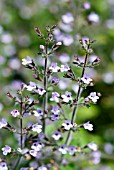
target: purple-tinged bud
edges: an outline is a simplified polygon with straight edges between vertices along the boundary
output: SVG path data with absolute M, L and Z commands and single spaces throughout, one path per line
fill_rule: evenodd
M 41 34 L 41 33 L 38 27 L 35 26 L 34 28 L 38 35 L 39 37 Z
M 40 45 L 40 48 L 43 52 L 44 48 L 44 45 Z
M 8 91 L 7 96 L 10 97 L 12 100 L 14 98 Z
M 90 101 L 88 97 L 84 99 L 85 102 L 89 102 Z

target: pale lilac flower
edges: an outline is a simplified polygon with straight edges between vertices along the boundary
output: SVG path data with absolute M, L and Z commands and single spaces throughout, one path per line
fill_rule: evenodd
M 74 20 L 72 13 L 68 13 L 70 12 L 66 13 L 65 15 L 62 15 L 62 20 L 65 24 L 69 24 L 73 22 Z
M 71 32 L 73 30 L 72 25 L 73 24 L 66 24 L 62 22 L 58 22 L 60 23 L 58 24 L 61 30 L 63 30 L 65 32 Z
M 86 1 L 85 3 L 84 1 L 83 8 L 87 10 L 88 10 L 92 7 L 91 6 L 90 2 Z
M 50 111 L 54 114 L 59 114 L 60 113 L 60 109 L 59 111 L 58 106 L 56 106 L 52 105 L 52 110 Z
M 26 85 L 25 83 L 24 88 L 25 88 L 29 91 L 34 91 L 32 90 L 36 89 L 36 83 L 32 82 L 30 82 L 29 85 Z
M 57 66 L 57 63 L 52 63 L 50 67 L 49 66 L 49 70 L 51 70 L 53 72 L 57 72 L 61 69 L 59 68 L 61 67 Z
M 41 88 L 37 88 L 39 89 L 37 90 L 39 95 L 41 96 L 46 93 L 46 90 L 44 88 L 40 87 Z
M 69 84 L 68 80 L 67 80 L 63 79 L 65 80 L 60 80 L 58 86 L 60 87 L 58 88 L 62 90 L 61 91 L 66 89 L 67 88 Z
M 90 22 L 97 23 L 99 22 L 99 18 L 98 14 L 97 14 L 93 12 L 92 12 L 88 15 L 88 19 Z
M 99 151 L 94 151 L 96 152 L 92 152 L 92 160 L 91 161 L 95 164 L 99 164 L 101 159 L 101 152 Z
M 28 148 L 20 149 L 22 148 L 17 148 L 17 151 L 24 155 L 25 154 L 30 150 Z
M 53 77 L 52 82 L 52 84 L 58 84 L 59 82 L 60 81 L 58 77 Z
M 18 110 L 14 109 L 15 110 L 11 111 L 11 115 L 14 117 L 16 117 L 20 115 L 20 112 Z
M 28 170 L 30 168 L 25 168 L 23 167 L 19 170 Z
M 42 131 L 42 125 L 38 125 L 37 123 L 35 124 L 33 124 L 32 127 L 32 131 L 39 133 Z
M 114 150 L 114 148 L 112 144 L 110 143 L 106 143 L 104 146 L 104 151 L 108 154 L 112 154 Z
M 60 70 L 61 72 L 65 72 L 66 70 L 66 72 L 71 69 L 69 67 L 66 63 L 66 65 L 61 65 Z
M 60 114 L 58 113 L 54 113 L 56 114 L 52 113 L 50 117 L 52 121 L 59 120 L 60 118 Z
M 38 152 L 35 150 L 31 150 L 29 151 L 30 155 L 33 155 L 31 156 L 36 157 Z
M 13 38 L 11 34 L 7 32 L 4 32 L 1 36 L 1 42 L 5 44 L 8 44 L 12 42 L 13 40 Z
M 38 167 L 38 170 L 48 170 L 46 166 L 42 165 L 43 166 Z
M 65 63 L 69 62 L 70 58 L 68 54 L 66 53 L 64 53 L 59 56 L 59 60 L 63 63 Z
M 89 148 L 94 151 L 97 151 L 98 147 L 97 144 L 94 143 L 94 142 L 90 142 L 92 143 L 87 144 L 88 148 Z
M 44 45 L 40 45 L 40 49 L 43 50 L 44 50 Z
M 42 110 L 38 108 L 37 110 L 33 110 L 34 116 L 39 117 L 41 117 L 43 115 L 43 111 Z
M 56 101 L 54 102 L 59 103 L 59 100 L 60 94 L 56 92 L 52 92 L 52 98 L 50 98 L 50 101 Z
M 87 76 L 85 76 L 81 78 L 81 80 L 84 84 L 88 85 L 92 83 L 93 80 Z
M 71 94 L 72 93 L 67 91 L 66 90 L 65 95 L 61 95 L 62 99 L 63 102 L 67 103 L 72 100 Z
M 39 170 L 37 169 L 38 167 L 38 162 L 34 160 L 35 161 L 30 162 L 29 167 L 31 167 L 29 170 L 32 168 L 32 170 Z M 37 154 L 37 158 L 38 160 L 38 156 Z M 38 154 L 39 154 L 39 153 L 38 152 Z
M 31 57 L 27 56 L 26 59 L 22 59 L 22 64 L 26 66 L 27 65 L 32 64 L 33 61 L 32 61 Z
M 66 46 L 70 46 L 74 41 L 72 37 L 72 36 L 67 34 L 67 35 L 64 36 L 63 40 L 63 44 Z
M 93 129 L 93 125 L 91 124 L 90 124 L 89 120 L 88 122 L 83 124 L 85 130 L 86 129 L 90 131 L 94 130 Z
M 7 126 L 8 124 L 6 120 L 7 119 L 2 118 L 0 121 L 0 129 Z
M 77 151 L 75 146 L 69 146 L 68 149 L 69 154 L 71 155 L 75 155 L 75 154 Z
M 44 146 L 44 144 L 40 142 L 36 142 L 32 144 L 31 148 L 36 151 L 40 151 Z
M 66 120 L 64 121 L 66 122 L 62 123 L 62 127 L 66 130 L 69 130 L 74 126 L 72 125 L 70 120 Z
M 8 168 L 6 162 L 0 162 L 0 170 L 8 170 Z
M 99 98 L 99 94 L 98 94 L 95 92 L 91 92 L 89 96 L 87 97 L 94 103 L 96 103 Z
M 52 136 L 55 140 L 59 140 L 63 138 L 62 137 L 61 134 L 59 130 L 55 131 L 52 135 Z
M 58 152 L 59 150 L 62 154 L 66 154 L 67 152 L 67 148 L 65 144 L 62 145 L 58 148 Z
M 21 65 L 20 62 L 20 60 L 16 58 L 12 58 L 14 59 L 10 59 L 8 65 L 9 63 L 9 67 L 14 70 L 19 70 Z
M 6 146 L 2 148 L 3 154 L 4 155 L 8 155 L 6 154 L 11 153 L 11 149 L 12 150 L 10 146 L 6 145 L 4 145 Z
M 54 33 L 55 39 L 58 41 L 63 41 L 64 35 L 59 29 L 55 29 L 53 33 Z

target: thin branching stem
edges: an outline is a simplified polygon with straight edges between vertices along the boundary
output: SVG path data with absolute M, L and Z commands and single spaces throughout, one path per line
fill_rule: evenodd
M 20 109 L 20 116 L 21 114 L 20 123 L 20 148 L 23 149 L 23 126 L 22 113 L 22 104 L 23 104 L 22 100 L 22 96 L 21 96 Z M 13 169 L 13 170 L 17 169 L 18 166 L 21 159 L 21 155 L 19 155 L 16 163 Z
M 76 116 L 78 108 L 78 104 L 81 93 L 81 85 L 79 80 L 79 85 L 77 95 L 76 97 L 77 105 L 75 105 L 72 113 L 71 123 L 73 124 L 76 118 Z M 84 65 L 82 71 L 82 73 L 80 79 L 81 81 L 81 79 L 84 75 L 87 61 L 88 55 L 87 51 L 86 54 L 84 62 Z M 71 130 L 69 130 L 66 140 L 65 144 L 66 142 L 66 145 L 68 145 L 71 137 Z
M 23 126 L 22 113 L 22 98 L 21 96 L 20 109 L 20 116 L 21 114 L 20 123 L 20 134 L 21 132 L 20 137 L 20 146 L 22 150 L 23 148 Z
M 47 52 L 48 48 L 48 46 L 46 43 L 45 51 L 46 55 L 45 59 L 44 72 L 44 88 L 46 91 L 46 93 L 44 97 L 44 108 L 43 121 L 43 133 L 45 133 L 45 112 L 47 109 L 47 102 L 48 98 L 47 87 L 47 62 L 48 58 L 47 60 L 48 54 L 48 50 Z

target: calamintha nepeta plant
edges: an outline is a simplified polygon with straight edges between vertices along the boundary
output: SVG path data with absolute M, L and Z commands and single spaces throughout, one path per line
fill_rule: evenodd
M 7 94 L 9 98 L 13 100 L 15 104 L 15 108 L 11 111 L 11 115 L 14 119 L 18 117 L 19 127 L 15 127 L 9 123 L 3 117 L 0 121 L 0 129 L 4 129 L 8 130 L 14 134 L 18 140 L 18 144 L 17 148 L 8 146 L 7 144 L 1 148 L 3 156 L 0 161 L 0 169 L 5 170 L 16 170 L 20 168 L 20 170 L 35 170 L 60 169 L 61 166 L 66 166 L 72 160 L 71 157 L 76 158 L 82 155 L 86 154 L 88 158 L 91 153 L 93 160 L 95 155 L 93 153 L 97 152 L 97 145 L 93 142 L 87 144 L 83 146 L 78 146 L 70 145 L 74 134 L 82 128 L 83 128 L 89 131 L 93 131 L 93 125 L 89 121 L 80 125 L 77 125 L 76 120 L 76 116 L 79 106 L 90 107 L 91 104 L 96 104 L 100 96 L 100 93 L 92 92 L 86 97 L 81 96 L 82 91 L 88 87 L 86 86 L 92 86 L 93 82 L 92 78 L 88 77 L 85 72 L 87 67 L 93 67 L 99 64 L 100 60 L 98 57 L 90 61 L 89 57 L 93 52 L 92 45 L 95 41 L 92 41 L 88 38 L 83 38 L 79 41 L 85 53 L 84 59 L 78 56 L 74 56 L 73 64 L 78 68 L 76 69 L 81 69 L 81 74 L 79 78 L 68 64 L 62 65 L 56 62 L 48 63 L 51 57 L 53 61 L 55 51 L 63 44 L 60 42 L 55 42 L 53 36 L 53 32 L 56 26 L 55 25 L 51 27 L 46 26 L 47 36 L 43 35 L 37 26 L 35 30 L 39 38 L 43 39 L 45 45 L 40 45 L 40 52 L 37 54 L 41 56 L 44 64 L 42 67 L 37 65 L 37 61 L 34 61 L 31 57 L 27 56 L 28 58 L 22 59 L 22 64 L 28 69 L 33 72 L 34 81 L 29 82 L 29 84 L 22 83 L 20 88 L 17 92 L 18 96 L 14 96 L 8 92 Z M 59 92 L 58 87 L 59 82 L 61 77 L 65 79 L 70 79 L 74 84 L 78 85 L 78 89 L 76 94 L 72 93 L 72 91 Z M 64 109 L 64 105 L 68 107 L 70 111 L 70 114 Z M 8 156 L 10 157 L 10 163 L 6 161 Z M 28 117 L 30 117 L 31 122 L 26 122 L 28 121 Z M 50 125 L 53 125 L 50 129 Z M 27 118 L 27 121 L 24 120 Z

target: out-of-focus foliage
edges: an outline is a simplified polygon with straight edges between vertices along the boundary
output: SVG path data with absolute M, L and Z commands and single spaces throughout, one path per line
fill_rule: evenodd
M 64 62 L 60 57 L 63 52 L 68 54 L 67 58 L 68 62 L 72 61 L 73 55 L 83 55 L 83 51 L 79 48 L 79 38 L 85 36 L 90 38 L 96 40 L 94 47 L 95 53 L 101 60 L 101 64 L 93 70 L 88 70 L 88 74 L 94 78 L 95 83 L 94 90 L 93 87 L 88 88 L 88 91 L 99 91 L 102 95 L 101 99 L 97 106 L 92 106 L 90 109 L 80 108 L 77 117 L 77 123 L 80 123 L 89 119 L 93 123 L 95 127 L 94 131 L 90 134 L 85 134 L 83 139 L 78 139 L 83 143 L 93 140 L 99 145 L 99 148 L 102 152 L 101 163 L 98 168 L 102 170 L 106 169 L 107 170 L 114 169 L 113 160 L 114 162 L 114 0 L 89 0 L 90 5 L 90 9 L 84 9 L 83 5 L 86 1 L 82 0 L 22 0 L 1 0 L 0 3 L 0 113 L 0 117 L 4 116 L 11 121 L 9 114 L 13 107 L 11 101 L 6 97 L 6 93 L 9 91 L 13 93 L 17 90 L 21 82 L 29 82 L 30 78 L 30 72 L 22 67 L 21 63 L 21 59 L 26 57 L 27 55 L 33 57 L 41 65 L 41 58 L 38 58 L 37 53 L 39 49 L 39 45 L 42 44 L 42 41 L 38 39 L 34 30 L 34 26 L 38 26 L 43 32 L 48 24 L 49 25 L 57 24 L 58 29 L 65 35 L 68 34 L 71 36 L 71 39 L 66 39 L 66 42 L 63 42 L 63 46 L 58 53 L 54 57 Z M 73 14 L 74 19 L 73 24 L 69 28 L 62 20 L 62 16 L 69 12 Z M 4 145 L 7 141 L 6 134 L 4 137 L 4 132 L 0 132 L 0 145 Z M 12 145 L 15 143 L 15 139 L 11 138 L 9 133 L 5 131 L 9 139 L 8 143 Z M 89 18 L 91 14 L 96 14 L 95 22 L 91 22 Z M 67 169 L 69 170 L 75 167 L 75 161 L 73 165 L 72 163 Z M 84 170 L 92 169 L 85 165 L 82 165 Z M 65 91 L 65 83 L 61 81 L 61 86 Z M 94 169 L 97 169 L 97 164 Z M 71 41 L 70 45 L 67 43 Z

